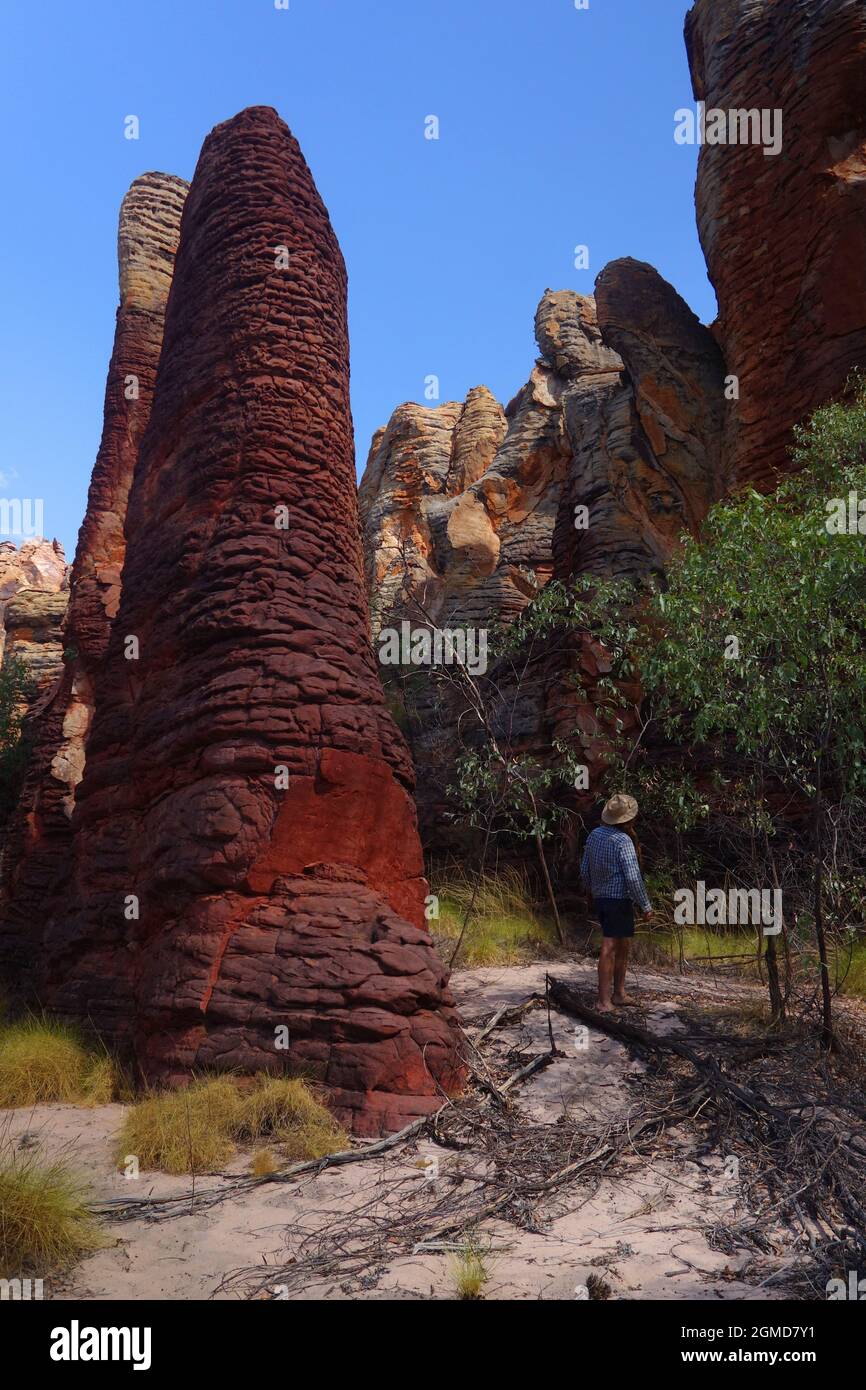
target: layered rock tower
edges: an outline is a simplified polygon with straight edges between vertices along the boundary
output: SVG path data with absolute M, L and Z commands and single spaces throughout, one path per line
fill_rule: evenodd
M 49 1004 L 63 1013 L 92 1019 L 104 1035 L 130 1045 L 145 1076 L 174 1083 L 201 1068 L 302 1069 L 327 1084 L 338 1113 L 360 1133 L 379 1133 L 435 1108 L 458 1079 L 457 1034 L 445 977 L 423 925 L 424 881 L 407 750 L 387 710 L 370 645 L 358 526 L 349 399 L 345 269 L 339 247 L 300 149 L 274 110 L 253 107 L 215 129 L 205 142 L 185 207 L 155 394 L 129 500 L 122 590 L 97 688 L 84 775 L 76 796 L 73 872 L 68 904 L 52 913 L 45 932 L 43 981 Z
M 175 176 L 149 172 L 135 180 L 122 201 L 118 230 L 119 299 L 113 349 L 106 382 L 103 433 L 91 480 L 86 511 L 69 580 L 68 611 L 44 615 L 63 627 L 43 649 L 52 654 L 51 682 L 24 733 L 31 748 L 27 774 L 17 810 L 8 827 L 0 871 L 0 961 L 9 973 L 12 992 L 26 991 L 40 962 L 33 948 L 34 924 L 40 924 L 52 893 L 64 894 L 72 851 L 72 819 L 76 788 L 83 774 L 86 742 L 112 621 L 118 610 L 125 545 L 124 529 L 128 495 L 143 433 L 150 414 L 182 211 L 188 184 Z M 48 600 L 31 598 L 31 606 L 46 608 Z
M 50 542 L 40 537 L 22 540 L 20 547 L 11 541 L 0 541 L 0 659 L 4 654 L 6 638 L 6 613 L 9 603 L 15 601 L 20 593 L 26 591 L 56 594 L 68 591 L 68 570 L 62 546 L 55 540 Z

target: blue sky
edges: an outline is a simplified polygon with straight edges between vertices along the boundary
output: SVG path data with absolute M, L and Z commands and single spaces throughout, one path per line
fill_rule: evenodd
M 545 287 L 589 291 L 606 261 L 625 254 L 652 262 L 707 322 L 716 312 L 696 233 L 693 198 L 697 150 L 675 144 L 673 112 L 692 101 L 682 30 L 687 0 L 593 0 L 584 12 L 568 0 L 290 0 L 289 11 L 275 9 L 274 0 L 6 0 L 0 93 L 8 201 L 0 227 L 4 287 L 0 496 L 45 499 L 45 530 L 73 553 L 101 428 L 102 402 L 117 300 L 116 225 L 120 201 L 132 178 L 151 168 L 191 177 L 202 141 L 212 126 L 250 104 L 275 105 L 301 142 L 340 239 L 349 269 L 353 405 L 360 472 L 373 430 L 404 400 L 423 400 L 425 377 L 439 375 L 442 399 L 458 399 L 482 382 L 506 402 L 526 380 L 534 358 L 533 314 Z M 126 141 L 122 124 L 129 113 L 140 116 L 141 139 Z M 440 120 L 440 140 L 424 140 L 424 120 L 434 113 Z M 574 269 L 574 247 L 589 245 L 590 270 Z

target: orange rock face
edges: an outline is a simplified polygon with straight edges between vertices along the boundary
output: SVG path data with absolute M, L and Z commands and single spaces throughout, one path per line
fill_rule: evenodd
M 709 109 L 781 112 L 782 152 L 767 156 L 760 144 L 704 144 L 699 155 L 697 205 L 700 236 L 719 303 L 718 334 L 729 371 L 739 378 L 739 401 L 733 406 L 726 442 L 726 467 L 736 479 L 768 489 L 787 467 L 792 426 L 843 390 L 851 369 L 866 364 L 866 6 L 859 0 L 698 0 L 687 17 L 686 34 L 695 96 Z
M 407 403 L 396 410 L 387 426 L 375 435 L 359 490 L 366 572 L 371 601 L 374 634 L 393 611 L 403 611 L 408 591 L 437 617 L 459 605 L 461 580 L 476 581 L 480 575 L 492 575 L 499 559 L 500 541 L 493 522 L 474 488 L 492 463 L 507 431 L 503 409 L 485 387 L 474 388 L 463 404 L 452 402 L 433 408 Z
M 555 577 L 565 580 L 584 574 L 620 578 L 662 574 L 681 535 L 696 534 L 712 503 L 724 496 L 723 438 L 726 418 L 725 369 L 717 343 L 673 288 L 650 265 L 626 258 L 609 264 L 596 281 L 598 326 L 605 342 L 618 353 L 622 370 L 575 396 L 566 404 L 566 421 L 572 452 L 553 539 Z M 588 634 L 574 633 L 567 639 L 565 656 L 550 664 L 544 691 L 545 725 L 550 742 L 561 740 L 580 751 L 591 777 L 608 745 L 608 731 L 598 722 L 595 683 L 611 669 L 604 652 Z M 628 697 L 637 702 L 640 694 L 635 687 Z
M 181 1081 L 196 1067 L 310 1071 L 329 1088 L 339 1115 L 359 1133 L 379 1133 L 430 1111 L 459 1080 L 458 1039 L 446 978 L 423 925 L 425 886 L 407 750 L 388 713 L 370 646 L 359 537 L 349 405 L 345 269 L 329 220 L 295 140 L 273 110 L 253 107 L 215 129 L 205 142 L 186 204 L 153 404 L 129 499 L 122 590 L 98 679 L 84 774 L 76 796 L 72 876 L 67 900 L 48 915 L 42 953 L 44 990 L 53 1009 L 95 1021 L 104 1034 L 130 1047 L 149 1080 Z
M 727 490 L 721 455 L 726 416 L 723 361 L 715 340 L 672 287 L 652 267 L 628 258 L 609 264 L 597 279 L 596 304 L 599 329 L 606 344 L 617 353 L 620 370 L 570 393 L 565 404 L 565 423 L 570 445 L 570 459 L 553 541 L 554 565 L 559 579 L 587 573 L 621 577 L 663 571 L 680 534 L 695 533 L 709 508 Z
M 39 707 L 46 692 L 58 677 L 62 661 L 62 626 L 68 602 L 68 570 L 62 546 L 58 542 L 36 538 L 24 540 L 19 548 L 11 541 L 0 542 L 0 664 L 16 661 L 25 668 L 27 688 L 24 694 L 24 712 Z
M 68 589 L 68 570 L 62 546 L 55 540 L 50 542 L 41 538 L 25 539 L 18 548 L 13 541 L 0 541 L 0 658 L 4 656 L 7 628 L 6 616 L 8 606 L 23 590 L 51 594 L 65 593 Z
M 593 300 L 568 292 L 546 292 L 535 317 L 539 355 L 528 381 L 505 411 L 484 386 L 472 391 L 464 404 L 449 403 L 432 410 L 410 403 L 397 408 L 387 427 L 375 436 L 360 491 L 367 578 L 374 610 L 374 645 L 399 622 L 470 631 L 480 643 L 496 621 L 514 619 L 552 576 L 552 539 L 570 455 L 564 408 L 565 398 L 617 373 L 620 359 L 601 342 Z M 448 818 L 448 793 L 460 747 L 460 699 L 430 678 L 430 670 L 387 669 L 394 697 L 405 703 L 412 750 L 418 770 L 418 808 L 424 842 L 439 850 L 460 845 Z M 519 694 L 507 685 L 497 690 L 493 703 L 504 710 L 513 736 L 529 743 L 542 736 L 542 702 L 536 674 L 526 674 Z

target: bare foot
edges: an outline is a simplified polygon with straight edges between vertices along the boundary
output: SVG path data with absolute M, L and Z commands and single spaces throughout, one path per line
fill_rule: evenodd
M 637 1002 L 633 997 L 626 994 L 620 994 L 613 997 L 613 1004 L 620 1007 L 635 1006 Z
M 613 1012 L 613 1007 L 610 1002 L 599 1000 L 596 1005 L 596 1012 L 602 1014 L 610 1013 Z

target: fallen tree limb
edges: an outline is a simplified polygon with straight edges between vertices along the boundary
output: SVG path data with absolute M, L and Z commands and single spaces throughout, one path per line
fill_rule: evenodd
M 756 1090 L 735 1082 L 722 1071 L 715 1057 L 701 1054 L 692 1047 L 676 1038 L 657 1035 L 610 1014 L 601 1014 L 587 1007 L 576 990 L 564 982 L 549 977 L 550 999 L 556 1006 L 614 1037 L 638 1047 L 647 1053 L 669 1052 L 689 1062 L 701 1076 L 710 1079 L 715 1089 L 723 1093 L 738 1104 L 760 1112 L 780 1124 L 789 1123 L 789 1115 L 785 1109 L 770 1102 Z
M 556 1058 L 550 1053 L 546 1053 L 532 1059 L 529 1063 L 510 1076 L 500 1088 L 500 1093 L 505 1094 L 515 1085 L 542 1069 L 546 1068 Z
M 479 1046 L 482 1041 L 503 1022 L 509 1023 L 514 1022 L 530 1009 L 544 1002 L 543 996 L 536 994 L 528 996 L 520 1005 L 506 1005 L 500 1008 L 473 1039 L 475 1045 Z M 468 1033 L 470 1029 L 464 1029 Z
M 687 1061 L 705 1088 L 715 1114 L 715 1126 L 729 1147 L 739 1138 L 750 1161 L 754 1164 L 752 1190 L 762 1189 L 767 1193 L 762 1209 L 742 1222 L 733 1234 L 754 1236 L 760 1227 L 780 1217 L 795 1231 L 804 1224 L 803 1206 L 814 1222 L 827 1221 L 827 1210 L 836 1213 L 829 1229 L 846 1225 L 861 1252 L 866 1255 L 866 1213 L 858 1195 L 862 1186 L 866 1129 L 851 1124 L 852 1102 L 842 1093 L 838 1100 L 799 1093 L 794 1101 L 781 1099 L 806 1083 L 799 1078 L 808 1076 L 808 1053 L 777 1058 L 775 1074 L 761 1076 L 760 1090 L 746 1066 L 768 1055 L 761 1044 L 734 1058 L 740 1080 L 729 1075 L 714 1051 L 701 1052 L 676 1036 L 660 1036 L 611 1014 L 600 1014 L 585 1003 L 573 985 L 548 977 L 548 994 L 554 1006 L 647 1055 L 668 1055 Z M 811 1076 L 826 1083 L 826 1059 L 822 1059 L 819 1070 Z M 707 1049 L 718 1048 L 721 1039 L 707 1038 Z
M 91 1205 L 89 1211 L 112 1220 L 124 1220 L 144 1216 L 154 1220 L 166 1219 L 181 1214 L 193 1205 L 197 1209 L 206 1209 L 265 1184 L 286 1182 L 308 1173 L 319 1173 L 333 1167 L 371 1160 L 393 1149 L 432 1126 L 434 1131 L 437 1118 L 448 1107 L 447 1103 L 436 1111 L 413 1122 L 396 1133 L 360 1148 L 342 1151 L 319 1158 L 296 1163 L 275 1173 L 259 1176 L 228 1178 L 222 1186 L 200 1190 L 192 1189 L 174 1196 L 110 1199 Z M 498 1088 L 491 1079 L 478 1078 L 486 1089 L 503 1103 L 506 1091 L 555 1060 L 551 1054 L 542 1054 L 514 1073 Z
M 113 1219 L 128 1219 L 152 1213 L 152 1219 L 160 1219 L 160 1213 L 169 1216 L 176 1214 L 173 1207 L 187 1207 L 193 1199 L 196 1207 L 210 1207 L 228 1198 L 269 1183 L 285 1182 L 309 1172 L 319 1172 L 332 1167 L 370 1160 L 394 1148 L 424 1130 L 440 1111 L 436 1111 L 415 1121 L 396 1133 L 362 1148 L 341 1151 L 319 1158 L 296 1163 L 275 1173 L 261 1176 L 230 1179 L 221 1187 L 162 1197 L 107 1199 L 88 1208 L 95 1213 Z

